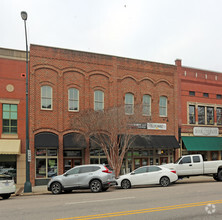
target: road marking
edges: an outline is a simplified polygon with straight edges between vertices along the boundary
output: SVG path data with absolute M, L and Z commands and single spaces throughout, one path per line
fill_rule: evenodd
M 65 205 L 67 205 L 80 204 L 84 203 L 82 204 L 87 203 L 102 202 L 111 201 L 120 200 L 129 199 L 133 199 L 136 197 L 122 197 L 120 198 L 107 199 L 103 200 L 93 200 L 85 201 L 77 202 L 65 203 Z
M 195 203 L 183 204 L 170 206 L 151 208 L 138 210 L 124 211 L 120 212 L 108 213 L 93 215 L 83 216 L 66 218 L 58 219 L 56 220 L 74 220 L 72 219 L 79 220 L 85 220 L 94 219 L 105 218 L 122 216 L 127 215 L 141 214 L 145 213 L 162 211 L 178 209 L 185 208 L 201 206 L 204 206 L 210 203 L 211 204 L 217 204 L 222 203 L 222 200 L 214 200 L 212 201 L 208 201 Z M 129 199 L 130 197 L 126 198 Z

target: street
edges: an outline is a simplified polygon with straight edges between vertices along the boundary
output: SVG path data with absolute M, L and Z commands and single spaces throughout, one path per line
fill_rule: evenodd
M 184 180 L 180 180 L 176 183 L 168 187 L 154 186 L 134 188 L 126 190 L 111 188 L 107 192 L 99 193 L 92 193 L 88 190 L 82 191 L 74 191 L 71 193 L 65 193 L 58 195 L 47 194 L 28 196 L 14 196 L 7 200 L 0 200 L 0 219 L 15 220 L 43 219 L 45 220 L 60 219 L 137 219 L 191 219 L 222 219 L 222 194 L 221 190 L 222 182 L 217 182 L 208 177 L 203 180 L 197 180 L 190 181 Z

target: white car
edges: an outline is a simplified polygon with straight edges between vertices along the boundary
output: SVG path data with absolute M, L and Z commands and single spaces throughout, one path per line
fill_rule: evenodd
M 156 184 L 160 184 L 160 185 L 165 187 L 169 185 L 171 183 L 177 181 L 178 177 L 176 173 L 176 171 L 166 168 L 159 166 L 144 166 L 137 169 L 130 173 L 123 175 L 120 176 L 116 181 L 117 187 L 120 187 L 124 189 L 128 189 L 134 186 L 145 185 Z
M 15 186 L 14 179 L 13 181 L 12 177 L 8 176 L 9 175 L 0 174 L 0 197 L 2 197 L 4 199 L 8 199 L 11 195 L 11 194 L 15 193 L 16 188 Z

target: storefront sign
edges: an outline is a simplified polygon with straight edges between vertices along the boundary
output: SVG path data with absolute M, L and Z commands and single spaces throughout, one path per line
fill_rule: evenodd
M 147 123 L 133 123 L 135 124 L 131 124 L 127 125 L 130 127 L 128 128 L 141 129 L 147 129 Z
M 166 124 L 160 123 L 147 123 L 147 129 L 152 130 L 166 130 Z
M 219 134 L 219 130 L 218 128 L 198 127 L 194 127 L 193 132 L 194 136 L 218 136 Z

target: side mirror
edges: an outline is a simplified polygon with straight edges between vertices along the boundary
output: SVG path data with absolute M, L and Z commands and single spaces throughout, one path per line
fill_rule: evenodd
M 130 176 L 131 175 L 135 175 L 135 172 L 131 172 Z
M 67 176 L 70 175 L 66 173 L 64 174 L 63 175 L 63 176 Z
M 183 163 L 182 159 L 179 163 L 179 164 L 183 164 Z

